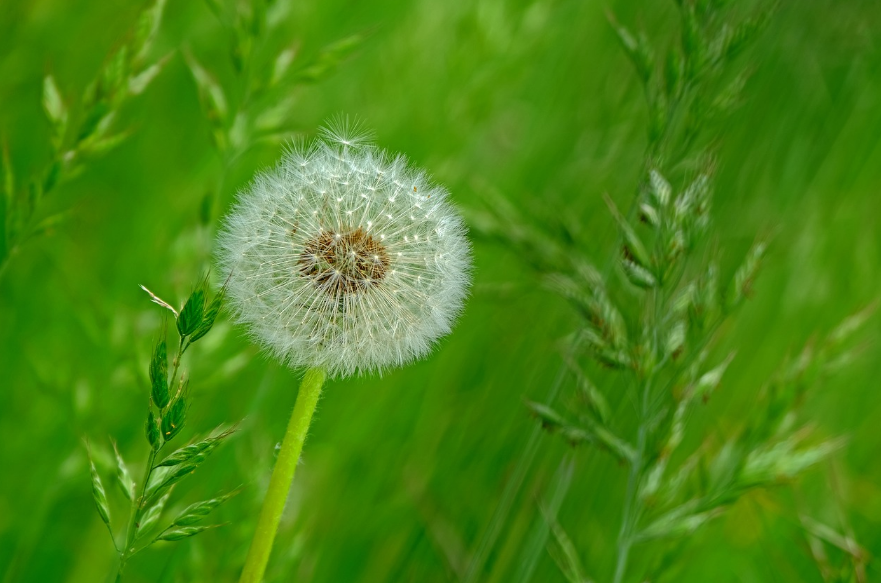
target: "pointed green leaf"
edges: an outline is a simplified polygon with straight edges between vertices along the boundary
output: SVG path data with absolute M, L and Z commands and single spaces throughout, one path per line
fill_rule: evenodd
M 80 149 L 83 154 L 87 154 L 91 156 L 97 156 L 105 154 L 116 148 L 124 142 L 133 133 L 129 130 L 118 132 L 114 134 L 105 136 L 102 131 L 96 132 L 92 137 L 81 142 Z M 110 119 L 109 117 L 104 119 Z
M 157 0 L 154 4 L 142 12 L 139 18 L 135 32 L 133 44 L 133 49 L 136 54 L 136 59 L 143 59 L 150 48 L 156 36 L 161 22 L 166 0 Z
M 632 446 L 616 435 L 605 426 L 596 422 L 589 428 L 595 437 L 596 443 L 606 449 L 621 460 L 628 462 L 633 462 L 636 458 L 636 454 Z
M 543 507 L 541 507 L 545 520 L 553 534 L 555 543 L 559 553 L 552 552 L 551 554 L 558 567 L 564 575 L 569 583 L 589 583 L 590 581 L 587 576 L 579 558 L 577 550 L 574 544 L 559 522 Z M 555 547 L 549 545 L 549 551 Z
M 145 69 L 137 74 L 129 78 L 128 83 L 128 91 L 133 95 L 139 95 L 145 91 L 162 70 L 172 55 L 168 54 L 155 63 Z
M 674 215 L 678 226 L 682 227 L 695 221 L 702 215 L 706 214 L 708 205 L 710 181 L 708 175 L 702 174 L 697 176 L 693 182 L 677 197 L 674 206 Z
M 117 466 L 117 480 L 122 490 L 124 495 L 128 500 L 132 500 L 135 495 L 135 484 L 123 459 L 117 448 L 117 444 L 113 441 L 113 445 Z
M 177 321 L 178 330 L 181 336 L 187 336 L 195 332 L 202 325 L 205 299 L 205 295 L 203 289 L 197 289 L 192 293 L 181 311 Z
M 617 22 L 613 15 L 609 12 L 607 17 L 620 42 L 622 47 L 634 66 L 641 80 L 645 85 L 650 79 L 652 74 L 654 57 L 653 52 L 644 34 L 641 34 L 637 37 Z
M 120 92 L 124 87 L 129 75 L 129 51 L 127 46 L 123 45 L 115 52 L 102 71 L 101 82 L 101 86 L 109 104 L 113 104 L 120 96 Z
M 28 235 L 29 238 L 33 238 L 54 233 L 57 227 L 65 222 L 71 216 L 71 212 L 59 212 L 45 217 L 38 222 L 33 228 Z
M 187 408 L 185 398 L 181 393 L 171 404 L 161 419 L 161 429 L 163 438 L 165 442 L 171 441 L 183 429 L 186 419 Z
M 774 9 L 773 7 L 769 10 L 763 10 L 753 17 L 748 19 L 734 27 L 724 26 L 720 33 L 719 47 L 717 51 L 716 58 L 720 60 L 727 60 L 733 58 L 739 53 L 763 30 L 770 20 L 770 16 Z
M 78 134 L 77 139 L 80 143 L 85 142 L 91 137 L 98 136 L 98 140 L 102 133 L 98 128 L 109 128 L 115 116 L 106 101 L 99 101 L 89 108 L 81 125 Z
M 178 450 L 155 467 L 170 468 L 156 484 L 149 488 L 147 496 L 148 501 L 155 499 L 163 494 L 175 484 L 195 471 L 213 452 L 220 444 L 224 438 L 231 434 L 234 430 L 230 429 L 214 437 L 210 437 L 196 444 Z
M 839 549 L 855 559 L 864 561 L 869 559 L 869 553 L 857 543 L 852 534 L 841 534 L 832 528 L 805 515 L 800 515 L 800 520 L 804 529 L 813 536 Z
M 165 408 L 169 404 L 170 398 L 168 383 L 167 356 L 167 349 L 164 337 L 157 344 L 152 355 L 149 372 L 151 383 L 151 395 L 153 402 L 160 410 Z
M 279 53 L 274 60 L 269 85 L 273 86 L 277 84 L 284 78 L 296 56 L 298 47 L 294 45 L 279 52 Z
M 196 330 L 192 334 L 190 338 L 190 343 L 194 343 L 208 333 L 212 328 L 223 303 L 225 291 L 225 285 L 216 295 L 205 311 L 202 321 Z
M 175 451 L 158 464 L 156 467 L 166 467 L 175 466 L 189 462 L 197 455 L 212 451 L 226 438 L 234 433 L 236 429 L 222 429 L 218 426 L 213 433 L 204 439 L 196 443 L 185 446 Z
M 751 294 L 753 284 L 767 248 L 765 242 L 759 241 L 750 249 L 742 264 L 735 273 L 726 296 L 728 309 L 732 309 L 736 307 L 746 298 Z
M 136 524 L 136 529 L 135 540 L 148 533 L 156 524 L 159 520 L 164 509 L 172 493 L 172 489 L 170 487 L 162 497 L 161 497 L 152 504 L 148 505 L 141 515 L 140 519 Z
M 610 417 L 610 411 L 608 403 L 604 395 L 596 386 L 585 374 L 572 357 L 567 355 L 564 359 L 569 368 L 575 376 L 578 388 L 582 397 L 590 408 L 596 415 L 600 421 L 604 421 Z
M 717 388 L 721 381 L 722 377 L 728 366 L 735 356 L 732 352 L 724 361 L 711 370 L 703 374 L 698 380 L 694 389 L 693 398 L 702 399 L 706 399 Z
M 534 416 L 539 419 L 545 429 L 554 430 L 561 428 L 569 424 L 562 416 L 550 407 L 546 405 L 537 402 L 527 401 L 526 405 Z
M 207 526 L 186 526 L 167 530 L 157 537 L 156 541 L 178 541 L 195 535 L 209 529 L 218 527 L 220 525 L 211 525 Z
M 51 75 L 47 75 L 44 79 L 43 88 L 43 107 L 49 119 L 55 127 L 64 125 L 67 120 L 67 109 L 62 98 L 54 79 Z
M 602 392 L 598 389 L 594 383 L 583 374 L 578 374 L 578 386 L 591 408 L 596 414 L 600 421 L 606 421 L 610 416 L 610 411 L 608 403 Z
M 173 522 L 172 526 L 190 526 L 202 520 L 216 508 L 221 504 L 239 492 L 235 491 L 228 494 L 212 499 L 195 503 L 185 508 Z
M 854 334 L 861 329 L 868 320 L 874 313 L 878 305 L 878 301 L 875 301 L 858 312 L 849 316 L 845 319 L 831 332 L 827 338 L 827 344 L 832 347 L 838 347 L 848 340 Z
M 229 109 L 226 97 L 222 88 L 210 73 L 202 67 L 192 54 L 185 52 L 184 55 L 195 81 L 207 115 L 210 121 L 216 125 L 223 125 L 228 117 Z
M 324 47 L 315 58 L 297 71 L 296 78 L 305 82 L 316 82 L 332 73 L 344 59 L 362 43 L 364 39 L 363 35 L 356 34 L 338 40 Z
M 662 516 L 647 526 L 635 536 L 635 540 L 643 542 L 656 539 L 680 537 L 689 535 L 708 522 L 722 513 L 723 508 L 714 508 L 710 510 L 690 513 L 686 511 L 691 506 L 687 504 Z
M 673 358 L 677 357 L 685 344 L 687 328 L 685 323 L 683 320 L 679 320 L 673 325 L 668 334 L 665 348 L 668 355 Z
M 698 19 L 693 6 L 691 3 L 682 3 L 681 8 L 682 22 L 681 43 L 685 64 L 686 79 L 691 80 L 700 72 L 705 60 L 705 44 L 702 36 Z
M 159 424 L 152 411 L 153 410 L 148 411 L 148 415 L 145 426 L 145 433 L 149 443 L 154 451 L 158 451 L 162 444 L 161 434 Z
M 632 461 L 635 457 L 635 452 L 633 448 L 603 425 L 589 419 L 585 419 L 585 425 L 577 426 L 572 424 L 556 411 L 544 404 L 528 401 L 526 405 L 536 417 L 540 419 L 544 428 L 550 431 L 557 431 L 573 446 L 579 445 L 583 443 L 590 443 L 606 449 L 611 453 L 623 461 Z
M 624 257 L 621 262 L 624 272 L 629 281 L 638 287 L 645 289 L 650 289 L 657 286 L 657 280 L 653 274 L 647 269 L 636 263 Z
M 707 118 L 713 120 L 723 119 L 739 107 L 743 100 L 742 95 L 751 72 L 749 71 L 744 71 L 734 77 L 724 88 L 720 90 L 707 109 L 706 114 Z
M 711 262 L 708 266 L 706 274 L 701 283 L 701 291 L 699 300 L 704 317 L 711 319 L 711 317 L 717 315 L 721 308 L 721 299 L 719 291 L 719 283 L 718 266 Z
M 660 207 L 666 207 L 670 202 L 672 195 L 672 188 L 669 183 L 657 170 L 653 169 L 650 173 L 650 184 L 652 194 Z
M 657 228 L 660 224 L 660 215 L 657 208 L 647 203 L 640 203 L 640 221 L 650 225 Z
M 90 465 L 93 499 L 102 521 L 107 525 L 108 529 L 111 529 L 111 524 L 110 513 L 106 497 L 105 489 L 93 461 L 90 456 L 89 461 Z M 112 537 L 112 529 L 111 534 Z
M 631 226 L 617 208 L 613 201 L 608 195 L 603 195 L 613 217 L 618 224 L 624 241 L 624 259 L 639 266 L 646 270 L 651 264 L 651 258 L 646 248 Z
M 748 456 L 738 480 L 743 487 L 753 487 L 772 483 L 777 480 L 794 478 L 810 467 L 826 459 L 845 445 L 845 439 L 828 440 L 815 445 L 799 448 L 799 440 L 804 436 L 796 434 L 781 442 L 767 444 L 751 452 Z

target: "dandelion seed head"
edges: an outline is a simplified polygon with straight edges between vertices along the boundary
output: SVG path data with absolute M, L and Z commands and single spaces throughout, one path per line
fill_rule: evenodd
M 382 371 L 425 356 L 439 338 L 447 334 L 462 308 L 470 284 L 471 258 L 465 227 L 443 187 L 434 184 L 424 171 L 409 166 L 404 156 L 390 156 L 371 143 L 362 130 L 338 126 L 324 131 L 317 141 L 292 145 L 275 168 L 258 175 L 239 195 L 218 236 L 218 264 L 230 276 L 227 293 L 229 305 L 237 319 L 264 348 L 291 367 L 315 366 L 325 368 L 331 377 Z

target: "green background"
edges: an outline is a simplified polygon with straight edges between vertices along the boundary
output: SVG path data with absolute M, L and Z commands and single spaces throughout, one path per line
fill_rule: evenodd
M 235 163 L 205 222 L 202 199 L 217 188 L 221 169 L 191 75 L 179 51 L 185 47 L 230 87 L 226 36 L 204 4 L 169 0 L 155 53 L 175 51 L 163 73 L 121 115 L 136 131 L 123 145 L 53 192 L 42 212 L 69 210 L 66 222 L 20 251 L 0 282 L 0 582 L 103 581 L 115 557 L 91 498 L 84 437 L 90 440 L 119 524 L 126 510 L 112 481 L 111 435 L 137 473 L 147 453 L 142 423 L 148 390 L 147 363 L 164 314 L 138 288 L 139 283 L 180 304 L 208 265 L 213 230 L 239 187 L 280 155 L 281 145 L 258 146 Z M 561 365 L 558 341 L 578 324 L 567 303 L 544 289 L 515 252 L 475 236 L 475 285 L 458 327 L 428 360 L 381 377 L 331 382 L 320 403 L 270 566 L 267 581 L 363 582 L 382 581 L 564 581 L 546 550 L 540 505 L 560 501 L 558 520 L 570 535 L 589 574 L 600 582 L 610 579 L 626 471 L 600 451 L 568 448 L 559 438 L 542 434 L 524 408 L 524 398 L 545 401 Z M 565 216 L 587 234 L 586 254 L 602 265 L 615 240 L 615 227 L 601 199 L 604 192 L 625 205 L 641 177 L 646 118 L 640 87 L 606 19 L 605 9 L 658 40 L 676 36 L 674 3 L 537 0 L 325 2 L 298 2 L 272 39 L 275 47 L 298 41 L 302 59 L 339 38 L 362 32 L 367 38 L 339 68 L 316 83 L 292 87 L 291 128 L 307 136 L 339 111 L 365 120 L 382 147 L 405 153 L 449 188 L 456 203 L 468 210 L 489 190 L 551 219 Z M 751 300 L 719 349 L 738 353 L 717 396 L 701 410 L 700 429 L 723 440 L 741 425 L 763 383 L 782 358 L 881 294 L 881 4 L 872 0 L 786 2 L 738 64 L 753 68 L 744 103 L 724 126 L 714 207 L 718 243 L 733 264 L 759 234 L 772 238 L 771 254 Z M 820 435 L 846 435 L 848 447 L 797 484 L 749 496 L 683 543 L 677 570 L 656 581 L 823 581 L 795 515 L 799 511 L 852 533 L 871 555 L 881 555 L 881 382 L 878 316 L 870 321 L 862 358 L 809 399 L 805 410 Z M 225 320 L 187 356 L 194 396 L 184 440 L 224 422 L 242 420 L 239 434 L 175 491 L 173 510 L 244 484 L 245 491 L 217 511 L 215 520 L 229 524 L 180 543 L 162 544 L 133 559 L 126 581 L 234 581 L 241 566 L 278 441 L 296 396 L 298 374 L 269 361 Z M 37 172 L 48 156 L 48 125 L 40 107 L 42 77 L 51 71 L 66 99 L 79 94 L 134 23 L 143 4 L 78 0 L 4 0 L 0 9 L 0 130 L 19 176 Z M 635 564 L 643 566 L 658 548 L 637 546 Z

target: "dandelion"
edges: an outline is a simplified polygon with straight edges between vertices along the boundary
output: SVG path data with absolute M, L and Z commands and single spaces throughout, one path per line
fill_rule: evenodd
M 228 286 L 229 303 L 237 318 L 263 347 L 291 367 L 320 367 L 332 377 L 379 371 L 405 364 L 428 353 L 436 340 L 448 333 L 463 304 L 470 278 L 470 253 L 463 223 L 443 187 L 433 184 L 424 171 L 410 167 L 403 155 L 392 156 L 365 141 L 362 135 L 328 129 L 313 145 L 292 148 L 275 168 L 258 176 L 240 198 L 225 223 L 219 238 L 219 262 L 223 270 L 231 274 Z
M 369 142 L 365 135 L 344 124 L 327 130 L 312 144 L 292 147 L 274 169 L 260 174 L 239 198 L 220 231 L 218 262 L 228 276 L 227 295 L 234 316 L 266 350 L 291 367 L 307 368 L 276 464 L 241 578 L 242 583 L 261 582 L 297 463 L 326 376 L 339 377 L 387 370 L 426 355 L 439 338 L 447 334 L 462 308 L 470 281 L 470 248 L 463 223 L 442 187 L 433 183 L 424 171 L 411 167 L 402 155 L 392 156 Z

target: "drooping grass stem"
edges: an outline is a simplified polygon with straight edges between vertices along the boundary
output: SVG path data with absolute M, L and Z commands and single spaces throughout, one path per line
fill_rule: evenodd
M 273 543 L 312 417 L 319 399 L 326 374 L 322 368 L 312 368 L 307 370 L 301 384 L 294 408 L 277 459 L 241 577 L 239 583 L 261 583 L 271 552 Z

